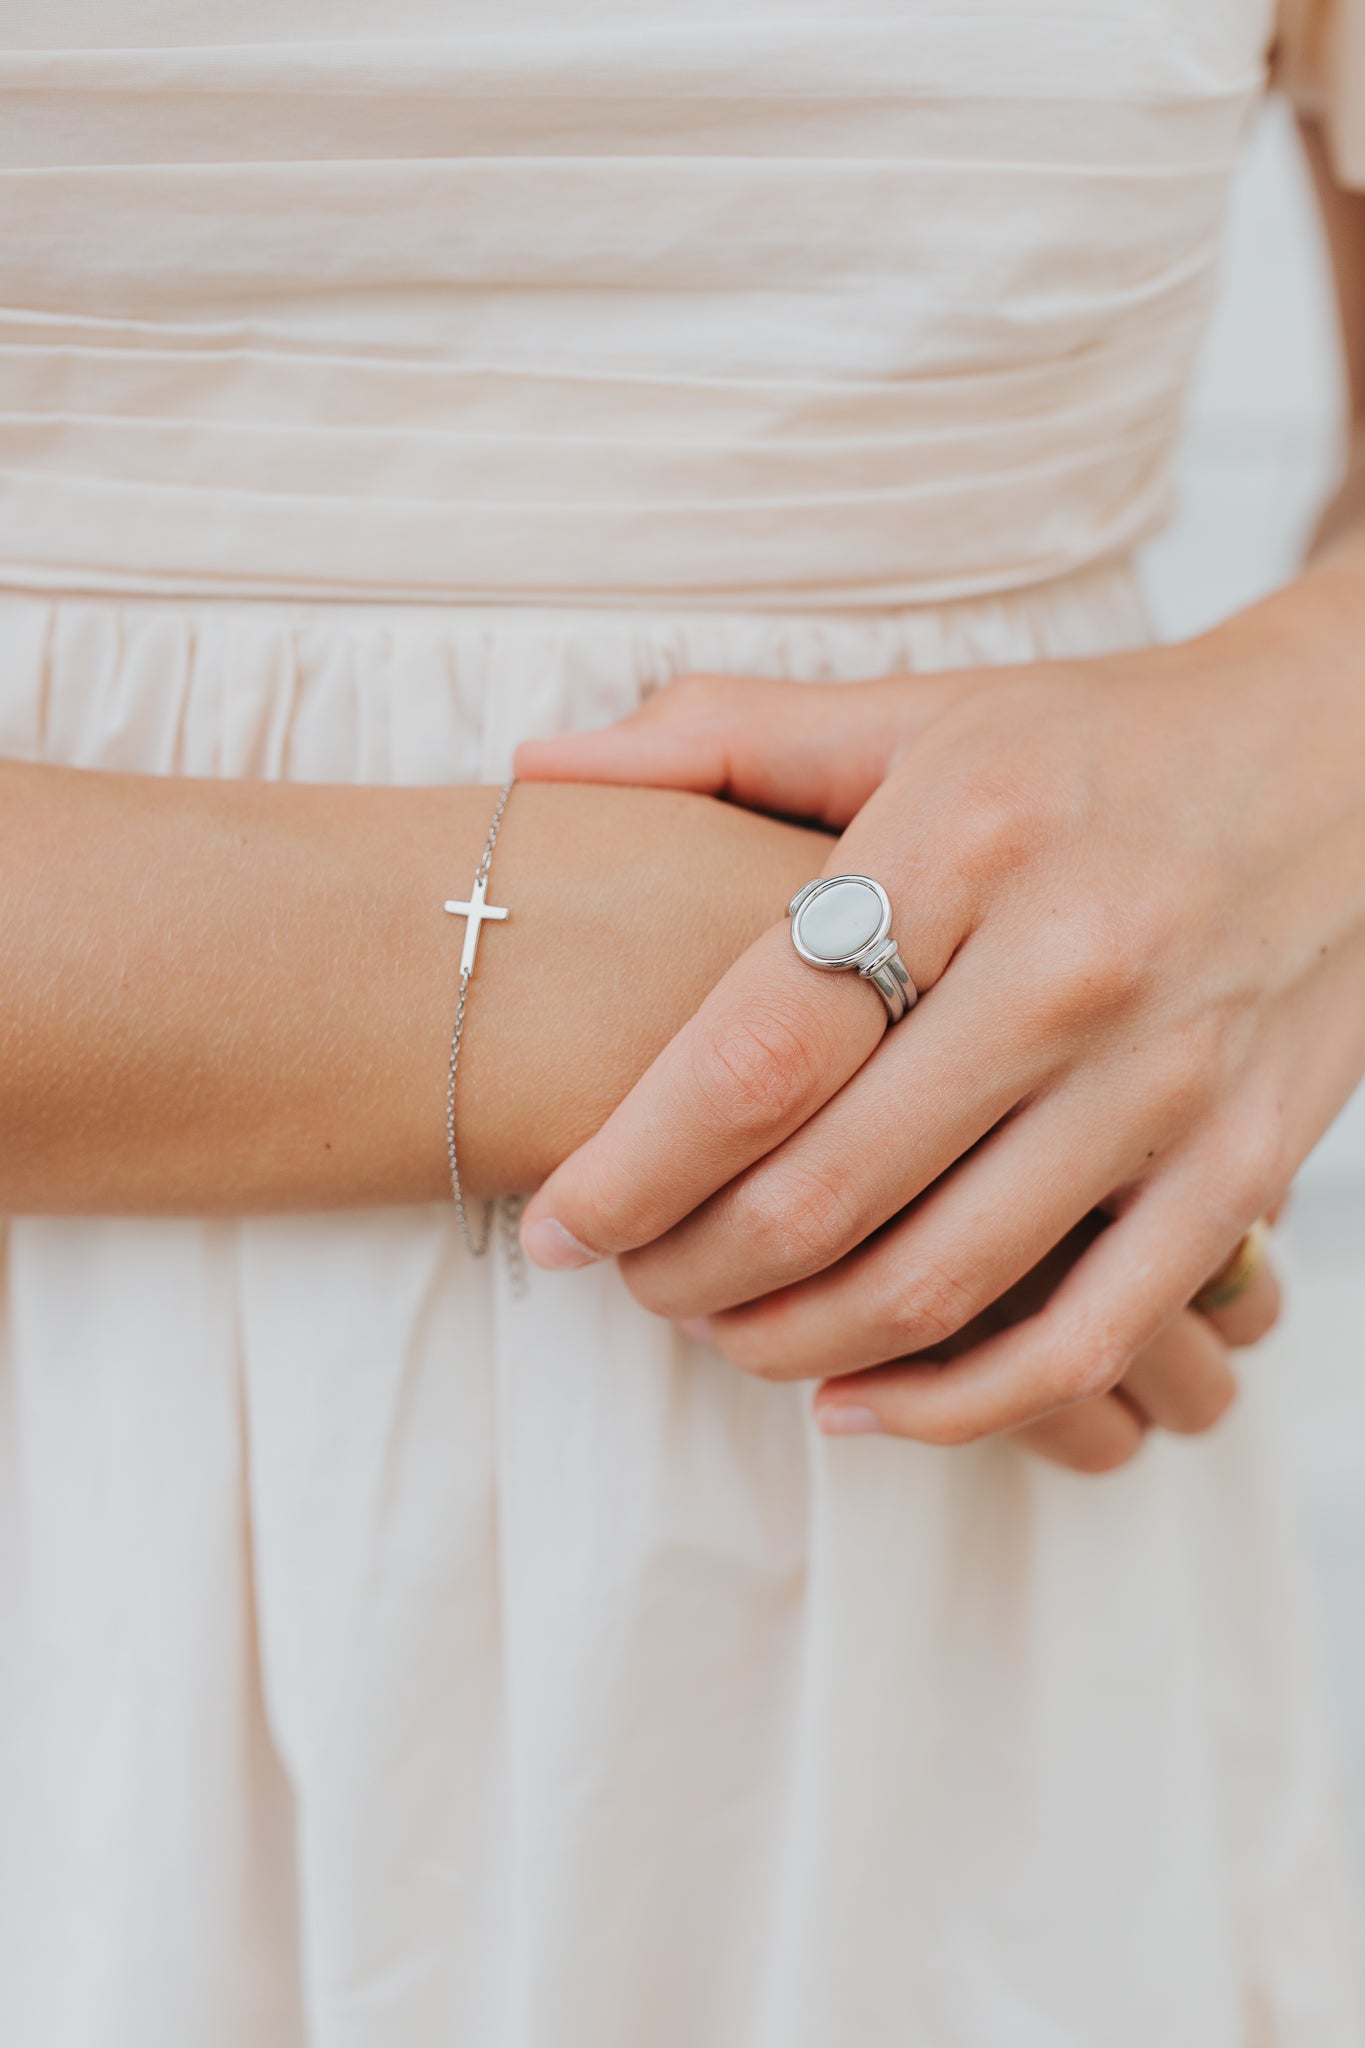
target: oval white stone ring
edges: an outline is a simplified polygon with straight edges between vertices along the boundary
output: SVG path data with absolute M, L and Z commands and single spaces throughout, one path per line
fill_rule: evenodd
M 892 915 L 890 901 L 880 884 L 865 875 L 847 875 L 814 880 L 803 887 L 791 901 L 788 912 L 793 945 L 802 960 L 823 971 L 855 971 L 874 986 L 882 998 L 892 1024 L 900 1020 L 917 1001 L 917 992 L 890 933 Z

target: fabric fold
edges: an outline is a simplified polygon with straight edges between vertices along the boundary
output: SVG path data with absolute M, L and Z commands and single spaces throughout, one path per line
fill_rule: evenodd
M 345 587 L 373 600 L 848 608 L 938 602 L 1060 577 L 1129 548 L 1161 518 L 1182 393 L 1207 307 L 1226 183 L 1260 82 L 1265 43 L 1252 10 L 1221 25 L 1138 6 L 1103 14 L 1068 6 L 1056 35 L 1019 10 L 870 7 L 851 18 L 616 20 L 434 37 L 420 4 L 384 43 L 345 32 L 223 45 L 12 49 L 0 61 L 9 117 L 0 150 L 0 577 L 13 586 L 310 597 Z

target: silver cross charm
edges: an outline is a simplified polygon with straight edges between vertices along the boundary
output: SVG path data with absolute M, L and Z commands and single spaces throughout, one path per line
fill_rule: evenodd
M 448 900 L 444 905 L 445 912 L 462 915 L 468 919 L 460 965 L 461 976 L 465 976 L 473 971 L 482 921 L 488 920 L 506 920 L 510 914 L 507 908 L 486 905 L 487 877 L 476 879 L 469 901 Z

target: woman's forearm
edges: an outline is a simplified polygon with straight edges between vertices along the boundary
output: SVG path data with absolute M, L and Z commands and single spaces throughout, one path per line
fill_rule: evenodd
M 444 898 L 467 894 L 496 800 L 493 790 L 347 788 L 134 777 L 0 762 L 0 1212 L 220 1213 L 441 1199 L 448 1187 L 443 1122 L 445 1074 L 464 922 L 443 912 Z M 470 996 L 460 1077 L 459 1132 L 464 1176 L 472 1194 L 530 1188 L 597 1126 L 720 975 L 824 858 L 819 837 L 695 797 L 664 792 L 518 787 L 498 844 L 489 899 L 513 910 L 507 923 L 485 926 Z

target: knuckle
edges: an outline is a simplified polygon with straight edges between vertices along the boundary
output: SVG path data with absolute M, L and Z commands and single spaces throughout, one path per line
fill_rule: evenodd
M 831 1264 L 857 1243 L 861 1233 L 852 1171 L 831 1164 L 823 1167 L 774 1165 L 747 1177 L 735 1192 L 729 1223 L 748 1248 L 758 1254 L 766 1271 L 780 1274 L 813 1273 Z
M 778 1010 L 770 1007 L 724 1022 L 694 1056 L 692 1080 L 717 1127 L 741 1133 L 766 1133 L 813 1099 L 822 1067 L 821 1050 L 813 1034 L 804 1034 Z
M 954 802 L 954 861 L 981 880 L 1000 881 L 1036 858 L 1053 839 L 1056 823 L 1049 795 L 1035 779 L 1002 772 L 973 775 L 959 787 Z
M 1094 903 L 1073 907 L 1049 921 L 1041 965 L 1063 1019 L 1093 1021 L 1109 1018 L 1138 1000 L 1146 988 L 1154 952 L 1138 921 L 1116 908 Z
M 1243 1115 L 1225 1135 L 1220 1163 L 1220 1184 L 1224 1191 L 1224 1199 L 1239 1217 L 1257 1217 L 1274 1207 L 1290 1177 L 1282 1113 L 1277 1104 L 1267 1104 Z
M 1131 1348 L 1111 1333 L 1087 1328 L 1064 1335 L 1054 1349 L 1049 1377 L 1050 1387 L 1058 1406 L 1071 1406 L 1082 1401 L 1096 1399 L 1110 1391 L 1121 1379 L 1132 1361 Z
M 894 1269 L 873 1289 L 880 1322 L 901 1352 L 912 1353 L 931 1349 L 955 1336 L 977 1314 L 980 1305 L 970 1284 L 937 1262 L 924 1262 L 908 1269 Z
M 1178 1136 L 1205 1116 L 1215 1096 L 1224 1059 L 1225 1033 L 1222 1021 L 1216 1017 L 1207 1017 L 1186 1025 L 1149 1053 L 1151 1078 L 1165 1133 Z

